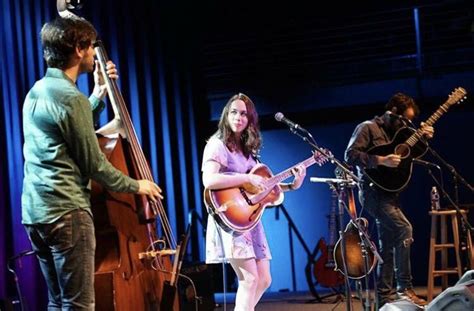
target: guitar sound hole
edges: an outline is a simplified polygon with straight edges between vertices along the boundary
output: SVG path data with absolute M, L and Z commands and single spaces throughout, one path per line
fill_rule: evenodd
M 408 157 L 410 154 L 410 148 L 408 145 L 404 144 L 400 144 L 396 146 L 395 151 L 394 153 L 398 155 L 403 159 Z

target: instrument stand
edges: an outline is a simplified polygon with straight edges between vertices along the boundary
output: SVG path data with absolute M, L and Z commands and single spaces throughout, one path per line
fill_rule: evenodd
M 12 266 L 16 260 L 21 260 L 23 257 L 33 255 L 35 254 L 35 251 L 31 250 L 25 250 L 27 251 L 23 251 L 16 255 L 8 259 L 7 266 L 9 272 L 13 273 L 17 293 L 18 295 L 18 300 L 14 301 L 12 301 L 12 304 L 18 304 L 20 305 L 20 309 L 21 311 L 28 310 L 28 305 L 25 303 L 24 298 L 21 291 L 20 283 L 18 277 L 18 276 L 15 270 Z
M 340 293 L 332 289 L 335 292 L 323 296 L 319 295 L 314 286 L 310 281 L 312 280 L 311 275 L 311 268 L 309 264 L 315 257 L 319 249 L 316 247 L 312 253 L 303 238 L 300 232 L 296 226 L 293 220 L 285 208 L 284 204 L 279 205 L 275 206 L 276 218 L 279 219 L 279 211 L 282 211 L 288 223 L 289 238 L 290 244 L 290 253 L 291 265 L 292 281 L 293 291 L 296 291 L 295 266 L 295 257 L 293 243 L 293 236 L 292 232 L 296 233 L 296 236 L 306 253 L 308 259 L 308 263 L 305 268 L 305 272 L 310 291 L 315 298 L 314 300 L 308 302 L 322 302 L 326 298 L 337 295 Z
M 357 221 L 353 220 L 354 226 L 358 229 L 359 236 L 362 242 L 360 245 L 364 264 L 365 297 L 360 296 L 363 308 L 366 311 L 370 311 L 372 306 L 372 301 L 370 297 L 369 282 L 369 275 L 370 269 L 369 262 L 368 249 L 370 249 L 373 254 L 378 262 L 383 263 L 383 261 L 375 246 L 371 241 L 365 230 L 361 228 Z M 374 301 L 375 310 L 378 310 L 377 287 L 376 277 L 376 273 L 372 273 L 372 278 L 373 276 L 374 292 L 375 296 Z M 362 282 L 359 279 L 358 282 Z
M 316 283 L 313 282 L 313 274 L 311 262 L 315 262 L 316 255 L 321 251 L 319 247 L 320 245 L 318 242 L 308 259 L 307 264 L 305 268 L 305 274 L 310 291 L 315 298 L 315 299 L 310 300 L 306 303 L 311 303 L 324 302 L 325 299 L 334 296 L 336 296 L 334 300 L 330 303 L 335 303 L 339 301 L 344 301 L 343 293 L 341 291 L 341 287 L 326 287 L 331 289 L 333 292 L 322 296 L 319 295 L 316 290 L 315 285 L 319 284 L 316 279 Z
M 338 197 L 339 215 L 338 221 L 339 223 L 339 231 L 341 250 L 341 256 L 343 264 L 343 274 L 345 279 L 346 301 L 346 310 L 352 310 L 351 300 L 351 292 L 347 270 L 345 251 L 346 246 L 345 243 L 343 227 L 344 219 L 344 210 L 346 210 L 351 217 L 352 224 L 357 230 L 362 243 L 360 245 L 364 264 L 365 298 L 362 295 L 361 291 L 358 289 L 359 298 L 365 311 L 371 311 L 372 302 L 370 298 L 369 281 L 368 277 L 370 269 L 368 251 L 369 248 L 377 260 L 383 263 L 383 261 L 376 248 L 370 239 L 365 230 L 360 227 L 357 219 L 353 218 L 344 201 L 344 193 L 350 188 L 355 187 L 355 182 L 351 180 L 332 178 L 320 178 L 314 177 L 310 178 L 311 182 L 323 182 L 328 183 L 331 188 L 334 189 Z M 373 275 L 374 281 L 374 291 L 377 292 L 375 276 L 375 272 Z M 356 280 L 357 284 L 361 286 L 361 280 Z M 374 305 L 378 305 L 376 301 Z
M 290 129 L 292 133 L 298 136 L 311 146 L 314 151 L 323 155 L 342 172 L 345 179 L 337 179 L 334 181 L 330 181 L 331 185 L 334 186 L 338 195 L 339 207 L 339 219 L 340 229 L 339 233 L 341 238 L 341 251 L 346 288 L 346 310 L 352 311 L 350 286 L 347 274 L 347 269 L 345 255 L 345 242 L 343 236 L 344 231 L 342 227 L 344 211 L 347 207 L 345 203 L 343 202 L 342 197 L 346 187 L 353 187 L 359 183 L 360 179 L 347 167 L 342 162 L 335 158 L 332 153 L 318 146 L 311 133 L 297 125 L 296 127 L 291 127 Z M 365 231 L 361 229 L 355 218 L 351 220 L 358 231 L 362 241 L 361 246 L 364 245 L 365 249 L 370 248 L 378 261 L 383 264 L 383 261 L 375 247 L 370 241 L 370 239 Z M 370 293 L 368 287 L 368 260 L 365 254 L 365 272 L 367 296 L 365 305 L 370 309 Z M 376 283 L 373 284 L 376 288 Z M 377 291 L 375 287 L 375 292 Z
M 361 297 L 362 306 L 365 311 L 371 311 L 372 302 L 370 296 L 369 283 L 369 279 L 368 275 L 370 270 L 369 262 L 369 258 L 367 250 L 367 244 L 373 247 L 368 246 L 371 250 L 376 256 L 380 262 L 383 262 L 380 257 L 376 249 L 371 242 L 366 240 L 365 236 L 359 228 L 359 234 L 362 242 L 361 247 L 362 255 L 364 259 L 364 269 L 366 273 L 364 278 L 365 284 L 365 300 L 359 292 L 360 299 Z M 379 309 L 378 299 L 376 298 L 377 294 L 377 288 L 376 273 L 372 273 L 374 288 L 374 302 L 375 310 Z M 359 279 L 358 282 L 362 282 Z
M 346 242 L 344 238 L 344 229 L 343 225 L 344 221 L 344 209 L 347 207 L 343 199 L 343 193 L 345 190 L 345 184 L 341 182 L 340 183 L 332 184 L 331 187 L 335 190 L 338 197 L 339 215 L 338 222 L 339 220 L 339 237 L 341 237 L 341 256 L 343 264 L 343 273 L 345 281 L 346 305 L 346 311 L 351 311 L 353 310 L 352 306 L 351 291 L 347 269 L 346 258 Z M 349 181 L 345 181 L 346 184 Z

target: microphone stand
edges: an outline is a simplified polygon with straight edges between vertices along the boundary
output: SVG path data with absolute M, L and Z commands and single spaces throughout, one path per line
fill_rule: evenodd
M 470 246 L 469 240 L 464 240 L 467 236 L 474 232 L 474 228 L 469 222 L 466 215 L 462 213 L 460 208 L 459 201 L 459 188 L 458 183 L 459 181 L 468 189 L 472 192 L 474 192 L 474 187 L 467 182 L 456 170 L 453 166 L 446 162 L 434 149 L 427 145 L 426 145 L 429 152 L 439 161 L 446 167 L 447 167 L 453 178 L 455 195 L 455 200 L 453 200 L 434 176 L 429 168 L 428 172 L 433 179 L 437 185 L 439 185 L 443 195 L 443 197 L 447 199 L 455 209 L 459 218 L 461 223 L 461 227 L 463 238 L 463 242 L 468 250 L 468 262 L 466 265 L 469 269 L 473 269 L 473 262 L 471 244 Z
M 12 266 L 13 262 L 17 260 L 21 260 L 23 257 L 28 256 L 35 254 L 35 251 L 31 250 L 25 250 L 14 256 L 10 258 L 9 259 L 7 263 L 7 267 L 9 271 L 13 274 L 17 292 L 18 296 L 18 301 L 12 301 L 12 303 L 19 303 L 20 305 L 20 309 L 21 311 L 28 310 L 28 308 L 25 304 L 24 298 L 22 294 L 18 276 L 15 270 Z
M 442 184 L 432 173 L 430 169 L 428 169 L 428 172 L 437 185 L 440 188 L 444 198 L 446 198 L 455 209 L 465 225 L 466 225 L 469 231 L 474 231 L 474 229 L 467 219 L 465 215 L 462 214 L 458 203 L 454 201 L 451 197 L 445 190 Z M 443 160 L 432 148 L 427 145 L 427 147 L 431 154 L 432 154 L 445 165 L 450 168 L 450 172 L 454 175 L 455 181 L 462 180 L 468 188 L 472 191 L 472 186 L 465 181 L 463 177 L 458 174 L 453 167 Z M 458 197 L 458 194 L 455 195 Z
M 310 145 L 312 149 L 324 155 L 332 163 L 337 167 L 348 180 L 345 180 L 345 184 L 338 185 L 344 188 L 352 181 L 358 184 L 360 180 L 357 176 L 331 153 L 326 151 L 324 148 L 319 147 L 314 138 L 308 131 L 300 127 L 299 128 L 290 127 L 290 131 L 294 134 L 298 136 L 304 141 Z M 346 286 L 346 310 L 352 310 L 351 299 L 351 294 L 345 258 L 345 239 L 343 238 L 342 217 L 344 206 L 347 211 L 347 206 L 339 198 L 340 213 L 339 217 L 340 225 L 341 249 L 341 256 L 343 261 L 345 282 Z M 365 231 L 361 229 L 356 219 L 353 219 L 354 226 L 358 231 L 363 245 L 362 253 L 366 255 L 366 247 L 370 248 L 378 260 L 383 264 L 383 261 L 375 246 L 370 241 L 370 239 Z M 370 302 L 366 301 L 366 310 L 370 310 Z M 367 276 L 368 272 L 368 268 L 365 275 L 366 280 L 366 284 L 368 284 Z M 369 294 L 365 299 L 370 299 Z M 365 256 L 365 262 L 369 259 Z M 369 265 L 366 262 L 364 267 Z M 302 131 L 298 132 L 298 128 Z M 306 136 L 301 134 L 302 133 L 306 134 Z M 341 193 L 345 191 L 340 191 Z
M 427 147 L 428 151 L 444 165 L 448 168 L 450 172 L 453 176 L 453 178 L 455 186 L 455 191 L 456 202 L 459 203 L 458 182 L 459 180 L 464 185 L 472 192 L 474 192 L 474 186 L 470 185 L 456 170 L 453 166 L 446 162 L 434 149 L 427 145 Z
M 448 168 L 453 177 L 455 194 L 455 199 L 454 202 L 449 195 L 445 190 L 443 186 L 443 180 L 441 176 L 441 182 L 434 176 L 430 168 L 428 168 L 428 172 L 437 185 L 441 190 L 443 197 L 447 199 L 455 209 L 458 215 L 461 220 L 461 226 L 463 233 L 469 230 L 469 234 L 474 231 L 474 229 L 468 221 L 466 216 L 462 214 L 459 205 L 459 191 L 458 182 L 460 181 L 468 189 L 472 192 L 474 192 L 474 187 L 467 182 L 455 169 L 455 168 L 446 161 L 432 148 L 431 148 L 426 140 L 422 138 L 419 140 L 436 159 L 441 162 L 444 166 Z M 416 127 L 411 120 L 405 118 L 401 118 L 406 127 L 410 127 L 416 130 Z M 442 177 L 442 170 L 438 167 L 440 174 Z M 470 243 L 466 243 L 466 244 L 469 249 L 472 245 L 467 245 Z
M 349 176 L 349 178 L 359 184 L 360 179 L 349 169 L 336 158 L 334 156 L 332 153 L 329 153 L 324 149 L 318 146 L 312 135 L 308 131 L 304 130 L 308 137 L 305 136 L 300 133 L 294 128 L 290 128 L 290 131 L 294 134 L 298 136 L 304 141 L 310 145 L 312 149 L 320 153 L 326 157 L 332 163 L 342 171 L 345 176 Z

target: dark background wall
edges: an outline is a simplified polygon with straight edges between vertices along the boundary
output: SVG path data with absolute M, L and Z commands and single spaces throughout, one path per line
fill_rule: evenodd
M 340 159 L 356 124 L 383 112 L 383 105 L 394 92 L 401 91 L 414 97 L 423 111 L 418 121 L 425 120 L 447 97 L 454 88 L 461 86 L 472 92 L 474 83 L 474 10 L 472 1 L 424 1 L 369 4 L 334 2 L 325 5 L 300 3 L 195 1 L 170 2 L 141 1 L 117 1 L 85 2 L 82 15 L 91 20 L 98 29 L 121 73 L 121 86 L 155 177 L 165 190 L 167 208 L 176 236 L 185 231 L 189 210 L 196 209 L 198 217 L 206 217 L 201 200 L 200 160 L 205 141 L 213 132 L 223 104 L 235 92 L 244 92 L 254 100 L 260 115 L 264 141 L 262 158 L 276 173 L 310 156 L 310 147 L 272 118 L 278 110 L 309 130 L 320 145 L 329 149 Z M 6 260 L 29 246 L 20 222 L 21 166 L 21 103 L 29 88 L 44 72 L 38 36 L 41 25 L 55 16 L 54 1 L 26 1 L 2 0 L 1 63 L 1 127 L 5 135 L 0 138 L 1 147 L 5 151 L 0 165 L 2 194 L 0 201 L 0 220 L 3 230 L 0 246 L 0 298 L 15 296 L 14 282 L 5 267 Z M 287 220 L 279 209 L 269 209 L 263 218 L 273 255 L 272 268 L 274 281 L 270 290 L 290 289 L 305 290 L 307 285 L 302 272 L 307 261 L 304 249 L 293 233 L 294 258 L 291 254 Z M 473 103 L 470 99 L 454 107 L 436 124 L 432 146 L 469 181 L 474 180 L 472 165 Z M 426 285 L 429 221 L 429 191 L 433 183 L 424 168 L 417 167 L 410 185 L 403 194 L 403 205 L 414 227 L 415 241 L 412 259 L 415 285 Z M 286 195 L 285 206 L 308 247 L 312 250 L 320 237 L 327 236 L 327 215 L 331 201 L 327 185 L 309 183 L 309 177 L 301 190 Z M 44 288 L 34 260 L 24 265 L 23 281 L 32 302 L 44 301 Z M 194 225 L 187 259 L 194 261 L 204 260 L 202 227 Z M 333 176 L 333 165 L 309 168 L 307 176 Z M 460 203 L 473 203 L 473 195 L 460 185 Z M 447 191 L 453 196 L 452 178 L 448 170 L 442 166 Z M 92 82 L 84 78 L 78 84 L 85 93 Z M 108 110 L 101 122 L 106 121 L 112 114 Z M 374 221 L 369 219 L 372 233 Z

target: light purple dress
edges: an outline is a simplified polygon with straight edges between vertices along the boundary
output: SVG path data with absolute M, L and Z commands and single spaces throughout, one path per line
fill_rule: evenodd
M 244 233 L 235 233 L 231 234 L 221 229 L 212 216 L 208 215 L 208 219 L 206 239 L 206 263 L 217 263 L 226 262 L 230 259 L 247 259 L 251 258 L 260 259 L 271 259 L 271 253 L 266 238 L 262 223 L 260 222 L 251 230 Z M 202 168 L 207 161 L 214 161 L 219 163 L 221 167 L 220 172 L 229 172 L 246 173 L 257 164 L 251 155 L 247 158 L 241 153 L 230 151 L 221 140 L 214 136 L 209 139 L 204 151 Z

